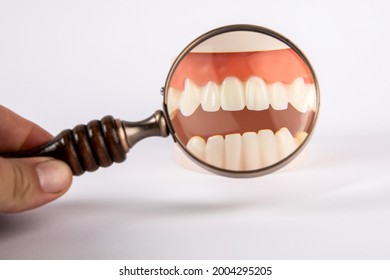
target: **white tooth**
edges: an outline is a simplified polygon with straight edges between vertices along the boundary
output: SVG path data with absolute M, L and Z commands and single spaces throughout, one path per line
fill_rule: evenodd
M 168 112 L 171 119 L 173 119 L 179 106 L 180 100 L 180 99 L 182 92 L 173 88 L 169 88 L 168 93 L 168 97 L 167 102 Z
M 243 162 L 243 169 L 246 170 L 253 170 L 261 168 L 260 149 L 259 145 L 258 136 L 255 132 L 247 132 L 243 134 L 242 139 Z
M 299 146 L 300 146 L 306 138 L 308 135 L 308 133 L 304 131 L 302 131 L 295 134 L 295 141 L 298 147 Z
M 185 82 L 185 87 L 180 102 L 180 110 L 184 116 L 189 116 L 197 109 L 200 104 L 200 90 L 197 85 L 194 84 L 190 79 L 186 79 Z
M 242 157 L 241 148 L 241 135 L 239 134 L 230 134 L 225 136 L 225 168 L 231 170 L 242 170 L 242 164 L 241 155 Z
M 267 90 L 267 86 L 263 79 L 258 77 L 250 77 L 246 83 L 246 105 L 249 110 L 254 110 L 258 111 L 261 110 L 265 110 L 269 108 L 269 99 Z
M 276 144 L 276 139 L 274 134 L 271 130 L 267 129 L 263 129 L 265 130 L 261 130 L 258 132 L 259 142 L 260 154 L 262 165 L 262 167 L 266 167 L 271 165 L 275 163 L 279 160 L 277 142 Z
M 221 102 L 220 99 L 220 95 L 218 86 L 214 82 L 210 81 L 202 88 L 201 95 L 201 104 L 204 111 L 213 112 L 219 111 Z
M 290 132 L 287 128 L 284 127 L 279 130 L 275 135 L 279 151 L 280 159 L 283 159 L 293 153 L 297 147 L 296 143 Z
M 269 89 L 269 98 L 271 106 L 276 110 L 282 110 L 287 109 L 288 105 L 288 100 L 287 91 L 284 85 L 280 82 L 276 82 L 276 83 L 270 85 L 268 91 Z
M 222 84 L 221 91 L 221 105 L 223 110 L 232 111 L 236 111 L 241 110 L 245 107 L 245 103 L 244 88 L 242 83 L 238 78 L 234 77 L 226 77 Z
M 317 107 L 316 100 L 316 90 L 314 84 L 306 84 L 306 93 L 307 91 L 308 104 L 309 108 L 315 111 L 317 110 L 316 105 Z
M 205 162 L 206 162 L 211 165 L 221 168 L 223 168 L 224 164 L 224 140 L 222 136 L 221 135 L 217 135 L 208 138 L 205 149 Z
M 189 152 L 190 152 L 195 156 L 201 160 L 204 160 L 205 154 L 205 148 L 206 144 L 204 139 L 201 137 L 197 136 L 193 136 L 188 142 L 186 146 Z
M 292 84 L 290 84 L 289 89 L 289 99 L 290 103 L 294 106 L 295 109 L 304 114 L 307 110 L 308 102 L 308 98 L 306 86 L 303 78 L 299 77 L 300 78 L 296 78 Z

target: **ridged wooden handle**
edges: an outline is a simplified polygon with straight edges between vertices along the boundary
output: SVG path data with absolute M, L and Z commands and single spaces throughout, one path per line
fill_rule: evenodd
M 105 167 L 109 166 L 114 162 L 123 162 L 126 158 L 126 151 L 119 137 L 119 131 L 124 128 L 118 126 L 118 122 L 111 116 L 107 116 L 100 120 L 94 120 L 85 125 L 78 125 L 71 130 L 67 129 L 63 131 L 51 141 L 44 145 L 35 149 L 9 154 L 4 156 L 11 157 L 33 157 L 44 156 L 51 157 L 65 161 L 71 168 L 74 175 L 80 175 L 87 171 L 94 171 L 100 167 Z
M 91 121 L 86 125 L 78 125 L 71 130 L 67 129 L 63 131 L 48 143 L 35 149 L 17 152 L 2 154 L 0 156 L 5 157 L 51 157 L 64 161 L 70 166 L 74 175 L 80 175 L 87 171 L 94 171 L 100 167 L 108 167 L 114 162 L 118 163 L 123 162 L 126 158 L 126 153 L 139 141 L 144 138 L 152 136 L 159 136 L 166 137 L 168 132 L 164 116 L 162 112 L 158 110 L 151 116 L 143 121 L 135 122 L 129 122 L 117 120 L 111 116 L 107 116 L 100 120 L 95 120 Z

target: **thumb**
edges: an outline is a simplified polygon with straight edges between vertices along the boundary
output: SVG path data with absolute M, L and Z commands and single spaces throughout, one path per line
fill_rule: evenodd
M 43 157 L 37 158 L 6 159 L 0 157 L 0 213 L 7 213 L 18 212 L 38 207 L 51 201 L 59 197 L 67 191 L 71 184 L 72 180 L 72 173 L 68 165 L 61 161 Z

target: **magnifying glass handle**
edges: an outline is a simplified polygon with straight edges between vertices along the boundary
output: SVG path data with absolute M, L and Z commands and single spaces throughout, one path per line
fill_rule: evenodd
M 122 121 L 111 116 L 106 116 L 100 120 L 95 120 L 91 121 L 86 125 L 78 125 L 71 130 L 67 129 L 63 131 L 49 142 L 39 147 L 33 149 L 0 155 L 6 157 L 52 157 L 66 162 L 71 168 L 74 175 L 80 175 L 87 171 L 91 172 L 101 167 L 105 167 L 109 166 L 114 162 L 123 162 L 126 158 L 127 152 L 139 141 L 144 138 L 152 136 L 160 136 L 165 137 L 169 134 L 164 116 L 162 111 L 158 110 L 148 118 L 141 121 L 135 122 Z

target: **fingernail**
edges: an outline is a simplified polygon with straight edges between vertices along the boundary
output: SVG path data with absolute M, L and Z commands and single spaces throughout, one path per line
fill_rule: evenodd
M 44 162 L 37 164 L 35 168 L 38 176 L 41 188 L 44 192 L 49 193 L 57 193 L 62 191 L 67 188 L 70 183 L 71 177 L 70 169 L 64 162 L 56 160 L 49 160 Z

